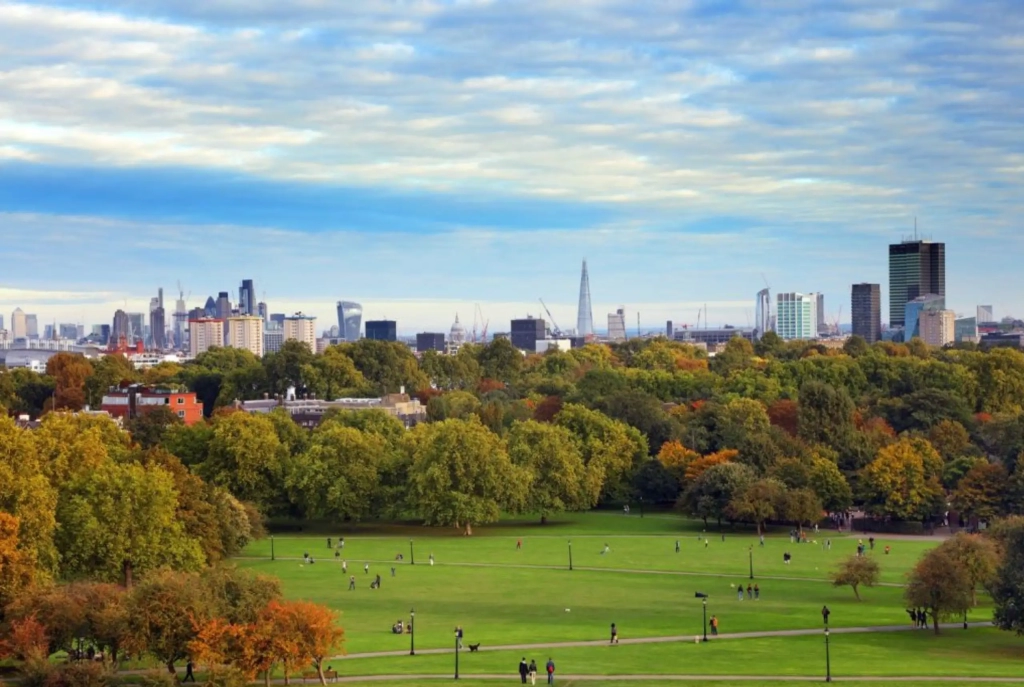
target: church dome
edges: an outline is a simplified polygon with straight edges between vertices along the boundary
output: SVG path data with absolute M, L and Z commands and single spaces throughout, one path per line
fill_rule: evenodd
M 464 327 L 459 320 L 458 315 L 456 315 L 456 319 L 450 331 L 449 341 L 454 344 L 463 344 L 466 340 L 466 332 Z

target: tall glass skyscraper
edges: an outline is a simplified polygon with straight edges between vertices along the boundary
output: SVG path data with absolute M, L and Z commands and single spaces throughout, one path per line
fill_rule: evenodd
M 361 325 L 361 320 L 363 309 L 360 303 L 344 301 L 337 301 L 337 310 L 339 329 L 339 333 L 342 339 L 349 342 L 357 341 L 360 337 Z
M 852 333 L 863 338 L 869 343 L 873 343 L 881 339 L 880 284 L 861 283 L 852 285 L 851 301 Z
M 905 316 L 905 307 L 907 303 L 921 296 L 932 294 L 945 298 L 945 243 L 913 240 L 889 245 L 889 296 L 890 300 L 889 313 L 890 326 L 899 327 L 916 326 L 916 323 L 907 323 Z
M 817 330 L 818 318 L 817 311 L 818 299 L 816 293 L 806 294 L 792 292 L 777 294 L 776 311 L 776 332 L 783 340 L 806 339 L 816 339 L 818 334 Z

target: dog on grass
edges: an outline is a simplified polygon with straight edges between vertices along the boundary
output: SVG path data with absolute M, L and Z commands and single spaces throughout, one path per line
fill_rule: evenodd
M 481 645 L 482 644 L 478 643 L 476 644 L 469 644 L 468 646 L 470 651 L 473 652 L 479 651 L 478 650 Z

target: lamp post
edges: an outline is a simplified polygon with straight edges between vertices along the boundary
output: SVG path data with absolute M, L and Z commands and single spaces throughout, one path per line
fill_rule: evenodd
M 460 646 L 458 629 L 455 632 L 455 670 L 454 679 L 457 680 L 459 679 L 459 652 Z
M 272 534 L 270 538 L 271 550 L 271 560 L 274 561 L 275 559 L 274 538 Z
M 410 611 L 410 655 L 413 656 L 415 655 L 414 641 L 415 627 L 414 618 L 415 620 L 415 612 L 413 607 Z
M 967 610 L 964 611 L 963 625 L 963 629 L 967 631 L 968 627 Z
M 753 580 L 754 576 L 752 560 L 752 555 L 753 547 L 751 544 L 748 551 L 749 557 L 749 579 Z
M 639 498 L 640 508 L 640 513 L 642 519 L 644 516 L 643 498 L 641 495 Z
M 707 629 L 707 600 L 708 596 L 706 593 L 696 592 L 694 597 L 702 599 L 703 615 L 703 642 L 708 642 Z
M 415 565 L 414 550 L 413 544 L 413 540 L 409 540 L 410 549 L 410 553 L 411 565 Z
M 569 540 L 568 543 L 569 566 L 569 571 L 573 571 L 572 553 L 571 540 Z
M 829 633 L 828 620 L 829 622 L 830 611 L 827 606 L 823 606 L 822 611 L 821 611 L 824 623 L 824 629 L 826 653 L 826 682 L 832 682 L 830 667 L 830 656 Z

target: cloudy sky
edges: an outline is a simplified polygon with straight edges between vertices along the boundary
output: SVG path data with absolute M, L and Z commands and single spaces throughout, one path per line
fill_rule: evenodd
M 749 324 L 757 289 L 825 292 L 828 315 L 848 321 L 851 282 L 881 282 L 886 304 L 887 244 L 914 230 L 947 243 L 947 302 L 960 313 L 991 302 L 999 315 L 1024 315 L 1024 5 L 1017 0 L 823 1 L 541 0 L 121 0 L 36 3 L 0 2 L 0 313 L 19 306 L 46 321 L 108 322 L 114 307 L 142 310 L 159 285 L 171 295 L 180 279 L 192 306 L 251 277 L 274 311 L 303 310 L 330 324 L 336 299 L 361 300 L 367 317 L 395 317 L 404 332 L 447 327 L 457 311 L 471 324 L 477 302 L 494 332 L 515 315 L 539 314 L 542 296 L 563 328 L 574 325 L 580 261 L 589 261 L 596 324 L 620 303 L 650 327 L 694 321 L 705 302 L 711 323 Z

